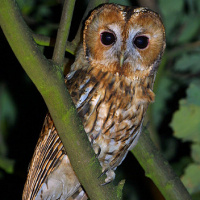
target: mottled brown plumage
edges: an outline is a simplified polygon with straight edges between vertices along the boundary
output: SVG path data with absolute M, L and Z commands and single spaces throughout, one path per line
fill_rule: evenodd
M 83 45 L 81 45 L 77 53 L 75 62 L 66 78 L 66 85 L 74 102 L 89 139 L 102 167 L 102 171 L 106 173 L 107 177 L 105 181 L 107 183 L 113 180 L 116 177 L 114 171 L 121 163 L 130 149 L 136 145 L 140 134 L 145 113 L 149 104 L 154 101 L 153 85 L 157 68 L 165 47 L 165 31 L 159 16 L 155 13 L 145 8 L 134 8 L 111 4 L 106 4 L 93 11 L 85 24 L 83 35 Z M 67 199 L 73 195 L 73 199 L 81 199 L 86 197 L 72 168 L 66 152 L 58 135 L 52 120 L 48 114 L 31 162 L 28 177 L 24 189 L 23 196 L 23 200 L 32 199 Z

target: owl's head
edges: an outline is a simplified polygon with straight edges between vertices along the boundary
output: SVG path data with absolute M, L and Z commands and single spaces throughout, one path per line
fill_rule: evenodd
M 154 75 L 156 71 L 165 47 L 165 30 L 162 22 L 158 14 L 146 8 L 135 8 L 112 4 L 104 4 L 93 11 L 88 19 L 86 20 L 83 35 L 83 42 L 84 52 L 87 59 L 91 66 L 102 69 L 102 71 L 108 71 L 114 74 L 124 75 L 125 76 L 132 79 L 142 79 L 148 76 Z

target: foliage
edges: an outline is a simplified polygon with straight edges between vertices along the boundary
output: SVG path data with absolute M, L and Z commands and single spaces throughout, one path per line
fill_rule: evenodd
M 0 167 L 8 173 L 13 173 L 14 169 L 14 160 L 7 157 L 8 155 L 8 147 L 5 140 L 6 140 L 7 136 L 8 136 L 9 128 L 12 127 L 16 120 L 16 109 L 14 103 L 10 94 L 7 88 L 2 84 L 0 84 L 0 111 L 1 109 L 0 116 Z M 0 174 L 1 176 L 1 171 Z
M 163 135 L 166 142 L 161 139 L 161 143 L 167 148 L 169 148 L 172 142 L 175 150 L 170 154 L 165 153 L 177 171 L 177 173 L 181 175 L 183 182 L 189 191 L 193 196 L 194 199 L 200 199 L 200 162 L 199 157 L 200 143 L 200 84 L 199 80 L 200 70 L 200 44 L 199 39 L 200 26 L 199 22 L 200 10 L 200 5 L 199 1 L 184 1 L 180 0 L 176 1 L 168 1 L 160 0 L 159 3 L 164 23 L 166 27 L 167 45 L 167 52 L 165 54 L 167 61 L 157 84 L 157 93 L 156 102 L 153 106 L 152 112 L 155 117 L 155 125 Z M 169 134 L 173 133 L 173 138 Z
M 155 86 L 156 99 L 154 104 L 150 107 L 147 120 L 150 124 L 148 128 L 152 136 L 158 138 L 157 144 L 183 181 L 195 200 L 200 198 L 200 99 L 200 82 L 198 81 L 200 73 L 200 25 L 199 21 L 200 15 L 200 0 L 180 0 L 158 0 L 157 2 L 166 30 L 167 49 L 157 75 Z M 46 112 L 46 108 L 42 99 L 25 73 L 21 70 L 19 65 L 9 48 L 3 49 L 8 45 L 5 41 L 3 34 L 0 35 L 4 43 L 0 48 L 9 56 L 3 56 L 1 66 L 4 70 L 0 74 L 0 184 L 0 188 L 8 188 L 13 190 L 13 194 L 9 194 L 3 199 L 21 199 L 22 188 L 25 181 L 27 167 L 32 155 L 43 120 Z M 17 0 L 25 20 L 35 33 L 56 37 L 56 32 L 60 18 L 61 10 L 61 0 Z M 116 180 L 126 179 L 124 199 L 130 200 L 145 199 L 153 199 L 157 200 L 161 198 L 155 195 L 157 191 L 148 180 L 144 178 L 143 172 L 134 158 L 130 154 L 122 166 L 118 169 Z M 77 0 L 72 30 L 69 34 L 72 39 L 88 2 Z M 49 59 L 52 54 L 52 48 L 43 48 L 45 54 Z M 125 1 L 126 5 L 135 5 L 135 1 Z M 2 191 L 3 198 L 7 194 L 6 189 Z M 28 128 L 31 133 L 27 135 Z M 142 191 L 147 191 L 145 195 Z M 121 2 L 112 0 L 112 2 Z M 16 140 L 18 144 L 14 145 Z M 16 83 L 18 78 L 20 81 Z M 71 59 L 72 57 L 67 55 Z
M 187 96 L 179 101 L 179 106 L 180 106 L 179 110 L 174 113 L 173 118 L 171 124 L 172 129 L 173 127 L 175 137 L 179 138 L 183 141 L 187 141 L 191 142 L 191 156 L 193 161 L 192 162 L 188 164 L 182 177 L 183 182 L 186 186 L 191 194 L 195 194 L 200 193 L 200 178 L 199 180 L 200 174 L 200 125 L 199 121 L 200 117 L 200 82 L 191 82 L 186 92 Z

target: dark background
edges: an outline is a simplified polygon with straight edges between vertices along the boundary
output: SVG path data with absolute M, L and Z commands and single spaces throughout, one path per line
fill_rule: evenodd
M 200 83 L 199 79 L 200 71 L 200 21 L 200 2 L 197 0 L 182 0 L 172 1 L 160 0 L 153 2 L 152 8 L 160 13 L 166 27 L 167 47 L 162 63 L 158 72 L 155 86 L 156 100 L 154 104 L 149 108 L 144 129 L 148 129 L 155 143 L 170 163 L 178 175 L 181 176 L 194 199 L 200 199 L 200 172 L 196 169 L 200 168 L 200 144 L 200 100 Z M 0 108 L 0 193 L 1 199 L 21 199 L 23 188 L 26 178 L 28 166 L 32 156 L 47 110 L 46 106 L 39 92 L 26 74 L 10 48 L 2 31 L 0 30 Z M 25 20 L 34 32 L 53 37 L 55 38 L 61 13 L 62 5 L 62 0 L 17 0 Z M 116 184 L 122 179 L 126 179 L 124 190 L 124 199 L 129 200 L 161 200 L 162 198 L 152 182 L 145 176 L 144 171 L 130 152 L 122 165 L 117 169 Z M 72 40 L 78 27 L 83 14 L 87 5 L 87 1 L 77 0 L 69 39 Z M 48 59 L 52 57 L 53 47 L 41 48 Z M 136 6 L 141 5 L 146 1 L 123 1 L 124 5 L 131 5 Z M 69 56 L 72 61 L 74 56 Z M 122 1 L 111 1 L 118 3 Z

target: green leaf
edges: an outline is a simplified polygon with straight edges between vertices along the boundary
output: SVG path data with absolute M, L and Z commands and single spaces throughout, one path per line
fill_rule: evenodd
M 162 79 L 159 80 L 159 84 L 157 86 L 156 93 L 155 93 L 156 95 L 154 104 L 150 105 L 152 106 L 152 114 L 154 122 L 154 123 L 158 128 L 158 126 L 163 118 L 162 119 L 163 114 L 167 112 L 168 110 L 166 106 L 166 104 L 167 100 L 171 98 L 177 88 L 175 84 L 172 79 L 171 79 L 167 76 L 162 76 Z
M 200 198 L 200 192 L 192 194 L 192 200 L 199 200 Z
M 172 121 L 170 125 L 174 130 L 174 135 L 178 138 L 182 139 L 184 141 L 189 141 L 193 142 L 191 146 L 191 156 L 194 162 L 193 164 L 189 164 L 185 171 L 185 173 L 182 178 L 182 180 L 184 184 L 192 195 L 193 193 L 195 197 L 194 199 L 197 199 L 196 198 L 200 192 L 200 178 L 199 180 L 200 174 L 200 120 L 200 81 L 196 81 L 196 82 L 193 81 L 188 88 L 186 92 L 187 96 L 187 98 L 183 100 L 180 101 L 180 107 L 178 111 L 174 114 Z
M 171 0 L 167 0 L 169 1 L 163 0 L 159 0 L 159 6 L 162 13 L 162 16 L 164 24 L 166 29 L 167 43 L 173 43 L 174 45 L 174 40 L 177 30 L 178 32 L 177 25 L 181 23 L 184 15 L 183 10 L 184 5 L 184 1 L 182 0 L 175 0 L 177 1 Z
M 172 163 L 172 166 L 174 170 L 179 177 L 183 175 L 185 169 L 191 162 L 192 164 L 192 160 L 191 157 L 187 156 L 186 158 L 186 156 L 181 158 L 177 161 L 178 162 Z
M 164 16 L 170 16 L 173 12 L 173 14 L 182 12 L 184 4 L 184 1 L 182 0 L 175 0 L 177 1 L 171 0 L 167 0 L 169 1 L 163 0 L 159 0 L 159 2 L 160 8 Z
M 186 92 L 187 94 L 187 102 L 191 104 L 194 104 L 200 106 L 200 83 L 191 83 L 189 87 Z
M 180 103 L 180 109 L 174 113 L 172 121 L 170 125 L 173 129 L 174 131 L 174 135 L 178 138 L 182 139 L 183 141 L 187 141 L 200 142 L 200 106 L 195 105 L 191 104 L 188 104 L 186 100 L 181 100 Z
M 0 168 L 1 168 L 7 172 L 8 173 L 13 173 L 14 171 L 14 167 L 15 161 L 11 159 L 10 159 L 0 156 Z
M 191 148 L 192 156 L 192 157 L 195 162 L 200 164 L 200 144 L 198 143 L 194 144 L 191 146 L 192 150 Z
M 197 0 L 195 3 L 196 3 L 196 6 L 199 14 L 200 11 L 200 1 Z
M 0 111 L 1 109 L 0 116 L 0 128 L 1 126 L 1 122 L 4 122 L 6 120 L 9 125 L 13 125 L 16 119 L 16 108 L 11 95 L 10 94 L 8 90 L 4 85 L 0 85 Z
M 17 2 L 19 6 L 22 13 L 26 15 L 30 14 L 33 10 L 35 6 L 35 2 L 37 1 L 34 0 L 17 0 Z
M 190 41 L 198 32 L 200 25 L 199 20 L 199 16 L 195 15 L 191 15 L 186 17 L 183 23 L 183 28 L 181 34 L 178 39 L 178 43 L 182 43 Z
M 16 118 L 16 108 L 12 98 L 7 88 L 3 84 L 1 85 L 0 83 L 0 155 L 4 155 L 4 157 L 7 153 L 7 146 L 5 140 L 5 136 L 6 136 L 8 131 L 8 127 L 12 126 L 15 122 Z
M 174 67 L 175 70 L 181 72 L 190 72 L 195 73 L 200 71 L 200 59 L 199 52 L 197 53 L 189 54 L 185 54 L 180 57 L 175 64 Z
M 200 165 L 195 164 L 191 164 L 186 168 L 185 173 L 182 178 L 181 178 L 184 184 L 188 190 L 190 194 L 196 193 L 200 192 Z
M 132 4 L 131 0 L 123 0 L 123 4 L 121 0 L 110 0 L 109 3 L 113 3 L 126 5 L 127 6 L 131 6 Z
M 38 16 L 49 16 L 51 13 L 50 9 L 48 9 L 50 8 L 44 5 L 40 5 L 42 6 L 39 6 L 37 12 Z

